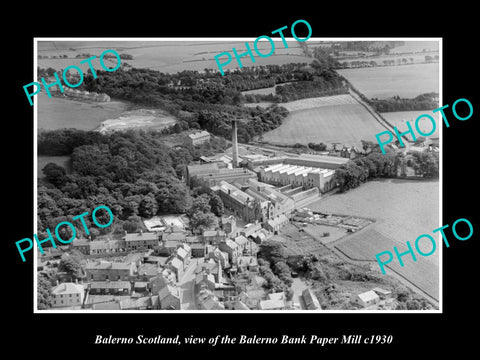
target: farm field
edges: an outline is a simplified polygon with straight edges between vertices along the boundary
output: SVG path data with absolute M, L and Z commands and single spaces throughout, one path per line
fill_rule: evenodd
M 305 232 L 313 237 L 318 239 L 324 244 L 328 244 L 333 242 L 339 239 L 347 234 L 347 230 L 337 227 L 318 224 L 307 224 L 303 229 Z M 330 234 L 327 236 L 323 236 L 326 231 Z
M 370 227 L 356 234 L 352 235 L 345 241 L 335 246 L 339 250 L 352 259 L 359 260 L 375 261 L 375 254 L 385 251 L 391 251 L 393 254 L 393 247 L 397 246 L 399 252 L 402 253 L 408 250 L 406 243 L 401 245 Z M 402 268 L 396 258 L 386 266 L 385 273 L 389 274 L 392 270 L 406 278 L 434 298 L 439 300 L 439 276 L 438 267 L 434 266 L 427 258 L 417 255 L 415 263 L 411 256 L 404 256 L 402 259 L 404 266 Z M 430 251 L 431 247 L 427 240 L 425 243 L 421 242 L 419 247 L 426 252 Z M 439 257 L 436 251 L 432 256 Z M 382 259 L 388 258 L 388 255 L 384 255 Z M 411 244 L 415 239 L 411 239 Z
M 215 39 L 211 41 L 112 41 L 47 41 L 38 43 L 38 55 L 53 56 L 68 55 L 67 59 L 38 59 L 38 65 L 45 68 L 50 67 L 59 70 L 73 64 L 81 67 L 85 72 L 89 64 L 78 64 L 82 59 L 75 58 L 76 54 L 87 53 L 99 56 L 105 49 L 112 49 L 120 53 L 125 53 L 133 56 L 133 60 L 121 60 L 136 68 L 148 68 L 167 73 L 176 73 L 184 70 L 203 71 L 205 68 L 219 70 L 213 56 L 223 52 L 231 52 L 234 46 L 239 53 L 246 49 L 245 42 L 249 42 L 251 47 L 255 38 L 247 38 L 238 41 Z M 294 62 L 310 63 L 313 59 L 302 56 L 302 52 L 296 41 L 286 38 L 289 45 L 288 49 L 284 48 L 280 38 L 275 43 L 275 51 L 273 55 L 267 58 L 256 57 L 254 64 L 249 57 L 242 57 L 243 66 L 253 66 L 271 64 L 282 64 Z M 267 54 L 271 47 L 267 41 L 259 41 L 257 45 L 260 52 Z M 233 69 L 238 66 L 234 59 L 225 69 Z M 101 69 L 99 61 L 95 59 L 92 63 L 96 69 Z M 116 63 L 116 58 L 109 62 L 113 67 Z
M 392 97 L 397 95 L 406 98 L 413 98 L 424 93 L 435 92 L 439 93 L 439 63 L 431 63 L 429 64 L 418 64 L 399 66 L 375 67 L 337 70 L 338 73 L 348 79 L 353 85 L 368 98 L 378 98 L 382 99 Z
M 436 127 L 435 132 L 428 137 L 435 138 L 440 138 L 440 129 L 442 126 L 441 114 L 437 113 L 433 114 L 431 110 L 424 110 L 420 111 L 404 111 L 394 112 L 380 113 L 389 123 L 398 128 L 400 132 L 408 130 L 406 123 L 408 120 L 415 130 L 415 121 L 420 115 L 427 114 L 431 116 L 435 119 Z M 432 130 L 432 126 L 431 122 L 428 118 L 424 118 L 418 121 L 419 129 L 424 133 L 428 133 Z M 406 135 L 409 140 L 413 140 L 410 134 Z M 416 129 L 414 134 L 419 135 L 416 131 Z
M 304 255 L 315 254 L 319 256 L 335 259 L 336 257 L 327 247 L 315 239 L 309 234 L 305 232 L 300 232 L 298 228 L 292 224 L 288 224 L 282 228 L 280 233 L 270 238 L 270 240 L 279 242 L 283 244 L 286 257 L 287 256 Z
M 52 130 L 64 128 L 74 128 L 87 131 L 95 129 L 103 121 L 118 116 L 130 107 L 129 103 L 122 101 L 100 102 L 72 100 L 60 97 L 53 97 L 49 98 L 43 91 L 37 95 L 35 100 L 38 102 L 38 107 L 37 126 L 39 129 Z
M 361 140 L 368 140 L 375 141 L 375 134 L 386 129 L 362 106 L 349 95 L 337 95 L 337 96 L 307 99 L 282 104 L 291 112 L 280 127 L 264 134 L 263 140 L 273 144 L 292 144 L 299 143 L 306 144 L 310 142 L 318 143 L 322 142 L 328 145 L 335 143 L 352 146 L 361 146 Z
M 405 241 L 414 242 L 417 237 L 422 234 L 431 234 L 433 229 L 440 227 L 439 212 L 439 181 L 417 181 L 394 179 L 370 181 L 346 193 L 333 195 L 309 205 L 312 210 L 335 212 L 373 218 L 377 219 L 376 223 L 357 233 L 341 240 L 341 250 L 355 258 L 375 260 L 375 254 L 382 251 L 393 251 L 393 246 L 397 246 L 400 251 L 406 248 Z M 392 261 L 392 268 L 431 295 L 438 298 L 439 246 L 437 251 L 429 257 L 418 257 L 417 262 L 404 258 L 405 267 L 401 267 Z

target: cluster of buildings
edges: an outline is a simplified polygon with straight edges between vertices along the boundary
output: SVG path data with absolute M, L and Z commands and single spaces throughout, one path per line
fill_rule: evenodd
M 232 238 L 228 238 L 226 231 L 206 231 L 199 238 L 201 242 L 187 243 L 187 236 L 173 239 L 172 234 L 181 234 L 173 231 L 160 234 L 148 233 L 126 234 L 127 248 L 134 249 L 138 259 L 122 262 L 101 260 L 89 261 L 83 267 L 85 276 L 81 284 L 69 282 L 58 284 L 52 290 L 53 308 L 79 308 L 97 310 L 139 310 L 222 309 L 235 309 L 243 306 L 238 298 L 239 295 L 229 279 L 230 275 L 246 271 L 258 271 L 258 264 L 256 254 L 258 248 L 249 231 L 236 232 L 234 217 L 224 219 L 225 229 Z M 193 244 L 201 244 L 202 250 L 198 252 L 193 251 Z M 181 286 L 186 283 L 191 283 L 188 290 Z M 184 296 L 183 291 L 191 291 L 192 293 Z
M 186 183 L 191 187 L 202 187 L 205 191 L 217 194 L 233 215 L 221 218 L 219 228 L 194 235 L 180 227 L 152 221 L 148 232 L 127 233 L 119 240 L 96 240 L 78 239 L 70 244 L 70 248 L 95 258 L 127 253 L 130 261 L 120 262 L 102 260 L 90 261 L 84 266 L 85 277 L 82 284 L 68 282 L 59 284 L 53 289 L 54 307 L 75 307 L 98 310 L 201 309 L 209 310 L 238 309 L 282 310 L 292 308 L 292 301 L 287 301 L 284 293 L 272 293 L 252 305 L 244 291 L 240 292 L 233 286 L 232 279 L 237 273 L 258 271 L 257 244 L 264 241 L 288 224 L 293 212 L 336 186 L 333 181 L 334 170 L 347 162 L 349 158 L 303 154 L 296 156 L 245 156 L 239 159 L 236 135 L 236 123 L 233 122 L 232 157 L 226 156 L 216 159 L 204 159 L 203 163 L 187 166 Z M 306 289 L 301 293 L 306 309 L 315 310 L 322 309 L 312 290 Z M 197 145 L 210 141 L 210 135 L 206 130 L 188 135 L 192 145 Z M 248 224 L 237 228 L 238 217 Z
M 334 180 L 335 169 L 349 161 L 348 158 L 319 155 L 302 154 L 298 156 L 275 156 L 269 157 L 260 155 L 243 157 L 242 162 L 243 167 L 236 167 L 232 164 L 238 161 L 238 156 L 234 150 L 231 165 L 223 159 L 204 161 L 204 163 L 187 166 L 186 181 L 192 188 L 201 187 L 204 191 L 216 193 L 222 199 L 225 206 L 232 211 L 234 215 L 248 222 L 259 221 L 267 231 L 275 232 L 289 222 L 292 212 L 319 198 L 321 194 L 329 191 L 336 187 Z

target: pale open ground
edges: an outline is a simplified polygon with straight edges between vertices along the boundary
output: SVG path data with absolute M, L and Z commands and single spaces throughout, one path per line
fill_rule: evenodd
M 376 261 L 375 254 L 384 251 L 393 251 L 393 246 L 397 246 L 400 252 L 405 251 L 407 239 L 414 247 L 415 239 L 422 234 L 429 234 L 433 236 L 432 230 L 440 227 L 439 212 L 439 181 L 417 181 L 394 179 L 369 181 L 357 188 L 341 194 L 336 194 L 318 201 L 308 206 L 313 210 L 375 218 L 377 221 L 358 233 L 351 235 L 341 241 L 340 249 L 348 253 L 353 259 Z M 428 257 L 417 256 L 417 262 L 413 262 L 410 256 L 403 256 L 405 264 L 403 268 L 398 265 L 398 261 L 390 263 L 396 271 L 432 296 L 438 299 L 439 287 L 438 275 L 439 271 L 439 236 L 434 236 L 437 242 L 437 249 L 434 254 Z M 425 253 L 430 250 L 430 243 L 421 241 L 420 247 Z M 392 270 L 387 269 L 387 273 Z
M 424 93 L 435 92 L 439 93 L 439 63 L 431 63 L 429 64 L 419 64 L 400 66 L 374 67 L 336 70 L 338 73 L 347 79 L 361 92 L 368 98 L 378 98 L 382 99 L 395 96 L 397 95 L 404 98 L 413 98 Z
M 292 145 L 296 143 L 306 144 L 310 142 L 317 143 L 323 142 L 328 145 L 335 143 L 344 145 L 361 147 L 361 140 L 375 141 L 375 134 L 386 130 L 367 110 L 349 95 L 338 95 L 336 96 L 306 99 L 280 104 L 291 111 L 281 126 L 263 135 L 263 140 L 275 144 L 288 144 Z
M 132 128 L 153 129 L 160 129 L 172 125 L 176 122 L 176 119 L 163 110 L 157 109 L 138 109 L 122 113 L 122 115 L 113 119 L 108 119 L 102 122 L 97 130 L 103 133 L 110 131 L 124 130 Z

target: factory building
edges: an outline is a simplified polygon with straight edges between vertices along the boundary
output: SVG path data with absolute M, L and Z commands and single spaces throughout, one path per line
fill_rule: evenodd
M 243 182 L 251 178 L 257 178 L 257 175 L 253 172 L 247 169 L 241 168 L 235 168 L 229 169 L 216 162 L 217 163 L 210 163 L 187 166 L 187 174 L 186 179 L 188 184 L 192 187 L 201 186 L 208 189 L 213 186 L 218 185 L 223 181 L 230 183 L 234 181 Z
M 259 175 L 260 181 L 280 186 L 291 185 L 308 189 L 316 187 L 322 192 L 326 192 L 335 187 L 335 183 L 333 181 L 334 170 L 309 166 L 295 165 L 282 163 L 260 168 Z

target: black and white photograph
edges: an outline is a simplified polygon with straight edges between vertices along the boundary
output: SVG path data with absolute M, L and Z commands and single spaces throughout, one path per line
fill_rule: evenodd
M 478 246 L 476 147 L 478 100 L 474 11 L 464 4 L 435 5 L 400 3 L 371 3 L 263 4 L 204 3 L 200 4 L 127 3 L 79 4 L 74 10 L 65 4 L 36 4 L 15 12 L 15 27 L 5 21 L 4 88 L 4 164 L 5 222 L 4 313 L 6 353 L 32 351 L 38 360 L 60 355 L 93 358 L 241 356 L 251 358 L 312 356 L 317 358 L 391 356 L 437 356 L 451 350 L 467 354 L 475 345 L 476 332 L 466 327 L 475 321 L 475 280 Z
M 441 39 L 315 39 L 285 37 L 285 41 L 247 39 L 231 42 L 223 38 L 194 40 L 36 39 L 37 69 L 36 102 L 37 138 L 37 238 L 41 240 L 53 237 L 36 248 L 36 310 L 91 311 L 432 311 L 440 309 L 440 264 L 432 230 L 440 228 L 440 163 L 441 147 L 440 106 Z M 468 104 L 458 104 L 459 111 L 468 114 Z

